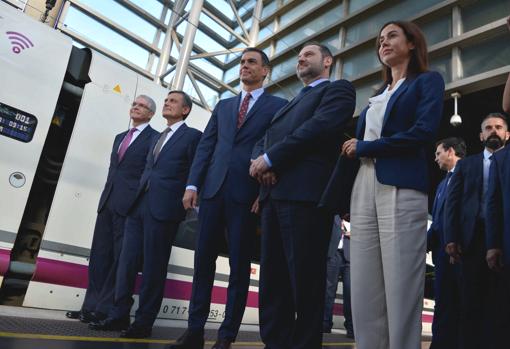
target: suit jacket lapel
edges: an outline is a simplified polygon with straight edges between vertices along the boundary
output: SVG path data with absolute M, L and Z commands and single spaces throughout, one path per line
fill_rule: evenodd
M 268 95 L 264 92 L 257 100 L 255 103 L 248 112 L 243 123 L 239 129 L 236 131 L 239 131 L 246 123 L 257 111 L 264 102 L 267 96 Z M 236 129 L 237 127 L 237 117 L 236 119 Z
M 170 139 L 164 144 L 160 152 L 158 157 L 155 162 L 156 163 L 162 156 L 164 152 L 168 151 L 177 140 L 182 137 L 186 130 L 188 128 L 186 124 L 182 124 L 175 133 L 171 135 Z
M 365 128 L 366 116 L 366 112 L 368 109 L 368 105 L 360 114 L 360 116 L 357 125 L 356 134 L 356 138 L 360 140 L 363 140 L 364 136 L 363 132 Z
M 150 125 L 147 125 L 136 138 L 128 147 L 121 162 L 126 158 L 126 154 L 135 146 L 139 143 L 146 139 L 149 135 L 149 130 L 147 129 L 151 129 Z M 125 136 L 121 138 L 124 139 Z
M 115 139 L 113 148 L 112 150 L 114 154 L 115 164 L 119 164 L 118 152 L 120 147 L 120 145 L 128 132 L 129 131 L 126 131 L 122 133 Z M 129 147 L 128 148 L 129 150 Z
M 231 120 L 231 128 L 235 131 L 233 132 L 237 132 L 237 122 L 239 111 L 242 95 L 242 93 L 241 92 L 237 98 L 236 97 L 235 103 L 232 103 L 231 112 L 232 113 L 230 118 Z
M 484 155 L 483 150 L 477 157 L 475 172 L 476 170 L 476 179 L 475 183 L 479 183 L 478 188 L 480 200 L 483 194 L 483 169 Z
M 383 129 L 387 121 L 389 115 L 396 101 L 402 94 L 402 93 L 406 91 L 408 87 L 409 81 L 407 78 L 401 85 L 393 94 L 388 102 L 385 112 L 384 118 L 383 121 L 382 127 Z
M 310 93 L 315 89 L 325 84 L 329 84 L 331 82 L 327 81 L 325 81 L 310 89 L 304 93 L 300 95 L 299 94 L 279 111 L 274 117 L 271 122 L 272 123 L 274 122 L 287 112 L 290 109 L 294 106 L 303 98 Z

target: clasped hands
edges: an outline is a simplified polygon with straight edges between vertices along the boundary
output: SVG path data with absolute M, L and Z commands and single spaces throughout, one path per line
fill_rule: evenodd
M 356 152 L 357 144 L 358 140 L 356 138 L 352 138 L 343 143 L 342 148 L 341 155 L 345 156 L 348 158 L 355 158 L 356 156 Z
M 262 155 L 251 161 L 251 165 L 249 171 L 250 176 L 251 176 L 258 180 L 262 185 L 269 186 L 276 184 L 277 178 L 275 172 L 270 170 L 269 166 Z

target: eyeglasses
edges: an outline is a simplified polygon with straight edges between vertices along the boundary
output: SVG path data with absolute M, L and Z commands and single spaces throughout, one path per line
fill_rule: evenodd
M 148 110 L 149 110 L 151 109 L 147 106 L 146 105 L 134 102 L 132 103 L 132 107 L 138 107 L 136 106 L 144 108 Z

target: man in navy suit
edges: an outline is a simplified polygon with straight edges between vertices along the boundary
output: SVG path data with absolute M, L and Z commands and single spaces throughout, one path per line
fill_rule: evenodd
M 152 98 L 141 94 L 134 101 L 130 110 L 130 116 L 132 123 L 131 129 L 117 135 L 114 141 L 110 159 L 110 165 L 106 183 L 99 202 L 98 212 L 90 255 L 87 292 L 80 311 L 71 311 L 66 313 L 67 318 L 78 318 L 85 323 L 104 319 L 113 306 L 115 282 L 117 265 L 121 250 L 125 221 L 129 205 L 134 201 L 136 190 L 146 162 L 146 158 L 154 136 L 159 133 L 148 125 L 156 109 L 156 105 Z
M 198 148 L 188 179 L 188 185 L 183 199 L 184 207 L 188 209 L 196 207 L 199 192 L 201 196 L 199 215 L 199 232 L 195 252 L 194 273 L 188 323 L 188 329 L 172 348 L 179 349 L 204 348 L 204 326 L 208 317 L 215 272 L 215 262 L 219 253 L 220 242 L 227 234 L 230 270 L 224 321 L 219 328 L 217 342 L 213 345 L 213 349 L 228 349 L 236 338 L 245 309 L 251 272 L 250 263 L 255 239 L 257 200 L 259 186 L 257 181 L 249 176 L 250 155 L 254 145 L 263 135 L 275 114 L 287 101 L 264 92 L 263 82 L 269 71 L 269 60 L 264 52 L 255 48 L 248 48 L 243 51 L 240 63 L 240 77 L 243 87 L 241 95 L 220 101 L 215 107 Z
M 322 347 L 322 325 L 324 306 L 327 249 L 331 234 L 331 224 L 334 214 L 328 210 L 317 207 L 337 159 L 343 133 L 354 112 L 355 104 L 355 91 L 351 84 L 344 80 L 329 82 L 330 71 L 333 60 L 328 48 L 315 41 L 304 45 L 297 58 L 297 75 L 305 86 L 298 95 L 276 114 L 264 138 L 253 151 L 250 174 L 264 182 L 260 194 L 262 217 L 261 270 L 259 292 L 259 312 L 261 337 L 267 348 L 313 349 Z M 274 183 L 266 186 L 268 178 Z
M 466 146 L 464 140 L 454 137 L 439 140 L 436 144 L 435 160 L 441 170 L 446 171 L 447 175 L 438 185 L 432 211 L 432 223 L 427 233 L 427 250 L 432 251 L 433 262 L 435 267 L 434 290 L 435 307 L 432 328 L 433 335 L 430 349 L 444 349 L 457 348 L 458 339 L 457 326 L 459 320 L 457 272 L 454 265 L 450 264 L 448 255 L 445 250 L 445 246 L 443 230 L 444 218 L 444 204 L 448 186 L 458 160 L 464 157 L 466 153 Z
M 487 195 L 486 236 L 487 250 L 486 259 L 490 269 L 500 273 L 502 280 L 502 293 L 498 300 L 498 307 L 501 318 L 501 327 L 503 336 L 499 341 L 504 343 L 510 330 L 510 319 L 507 314 L 510 314 L 510 202 L 510 147 L 505 147 L 504 149 L 495 153 L 490 169 L 489 184 Z
M 492 318 L 486 316 L 487 310 L 487 296 L 490 285 L 490 275 L 486 260 L 486 236 L 485 232 L 486 210 L 486 201 L 491 157 L 494 152 L 502 148 L 509 137 L 507 122 L 504 116 L 498 113 L 492 113 L 485 117 L 481 125 L 480 139 L 484 145 L 484 151 L 466 158 L 458 162 L 448 188 L 445 206 L 445 234 L 446 252 L 450 255 L 452 263 L 459 263 L 461 271 L 459 284 L 460 290 L 459 348 L 484 348 L 487 333 L 492 329 L 488 322 Z
M 159 311 L 163 298 L 170 252 L 179 224 L 185 217 L 185 211 L 181 201 L 185 188 L 186 181 L 196 148 L 201 136 L 201 132 L 186 125 L 184 121 L 192 109 L 192 99 L 182 91 L 170 91 L 164 103 L 163 114 L 168 126 L 154 141 L 148 156 L 146 166 L 139 184 L 135 202 L 130 209 L 125 229 L 125 235 L 117 273 L 114 307 L 105 320 L 90 324 L 90 329 L 103 330 L 124 330 L 120 337 L 141 338 L 150 336 L 153 324 Z M 137 272 L 142 265 L 142 282 L 139 294 L 139 303 L 134 322 L 130 325 L 129 317 Z

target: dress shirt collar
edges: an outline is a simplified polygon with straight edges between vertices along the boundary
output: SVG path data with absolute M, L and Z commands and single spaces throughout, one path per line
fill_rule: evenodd
M 492 153 L 488 150 L 486 149 L 488 148 L 484 148 L 483 155 L 484 160 L 487 160 L 488 162 L 489 158 L 495 153 Z
M 321 83 L 326 81 L 330 81 L 329 79 L 325 78 L 321 78 L 319 79 L 318 79 L 314 81 L 307 85 L 307 86 L 314 87 Z
M 250 91 L 250 92 L 252 100 L 255 101 L 264 93 L 264 89 L 263 87 Z M 244 100 L 245 97 L 248 92 L 243 89 L 241 92 L 241 101 Z
M 170 126 L 169 126 L 172 132 L 173 133 L 174 133 L 178 130 L 180 126 L 184 124 L 184 120 L 180 120 L 182 121 L 179 121 L 175 123 Z
M 135 127 L 140 133 L 149 125 L 149 122 L 145 122 L 147 123 L 143 123 Z

